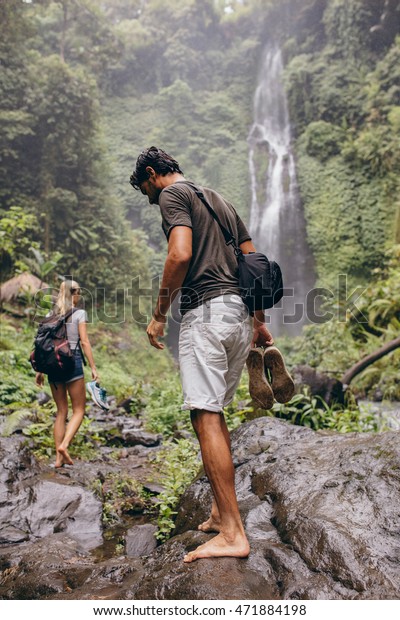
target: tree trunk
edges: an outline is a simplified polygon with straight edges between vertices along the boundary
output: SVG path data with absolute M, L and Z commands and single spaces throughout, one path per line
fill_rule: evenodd
M 353 379 L 366 368 L 373 363 L 400 346 L 400 337 L 399 337 L 385 344 L 374 352 L 368 355 L 363 358 L 353 366 L 344 374 L 340 380 L 343 383 L 344 387 L 350 384 Z

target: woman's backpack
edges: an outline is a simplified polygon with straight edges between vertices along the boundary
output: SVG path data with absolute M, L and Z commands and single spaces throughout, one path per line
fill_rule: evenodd
M 53 378 L 61 382 L 73 372 L 75 364 L 74 353 L 71 348 L 68 340 L 66 322 L 71 315 L 78 309 L 73 308 L 62 316 L 52 316 L 46 317 L 40 324 L 34 342 L 34 349 L 31 354 L 29 360 L 34 370 L 49 375 Z

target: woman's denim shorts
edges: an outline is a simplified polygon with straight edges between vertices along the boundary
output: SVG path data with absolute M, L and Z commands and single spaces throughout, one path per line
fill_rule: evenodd
M 66 380 L 62 381 L 52 378 L 49 374 L 48 379 L 49 383 L 53 383 L 55 384 L 59 383 L 63 383 L 67 384 L 84 377 L 83 365 L 82 354 L 78 345 L 74 352 L 74 357 L 75 365 L 73 370 Z

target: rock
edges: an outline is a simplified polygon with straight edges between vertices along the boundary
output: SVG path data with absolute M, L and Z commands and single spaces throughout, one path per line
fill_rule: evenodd
M 0 441 L 0 455 L 3 457 L 0 462 L 0 539 L 3 544 L 46 537 L 55 532 L 65 532 L 89 549 L 98 546 L 102 541 L 102 527 L 101 523 L 102 503 L 91 492 L 54 473 L 48 474 L 41 472 L 39 465 L 26 449 L 19 444 L 19 451 L 10 454 L 9 438 Z
M 126 555 L 129 557 L 138 557 L 150 555 L 150 553 L 157 547 L 157 542 L 155 535 L 158 530 L 157 526 L 150 524 L 136 525 L 128 531 L 126 537 Z
M 159 445 L 163 435 L 159 435 L 136 429 L 133 425 L 129 428 L 123 427 L 122 429 L 119 427 L 115 428 L 110 434 L 112 438 L 111 440 L 114 445 L 122 445 L 127 447 L 140 445 L 147 447 L 154 447 Z
M 98 563 L 74 540 L 63 534 L 54 534 L 41 541 L 20 545 L 0 550 L 0 569 L 2 573 L 0 583 L 0 598 L 11 600 L 60 599 L 75 599 L 79 600 L 96 599 L 127 599 L 135 589 L 141 565 L 139 560 L 116 559 Z
M 186 553 L 207 540 L 210 536 L 199 532 L 188 532 L 175 537 L 157 549 L 144 563 L 144 573 L 135 595 L 136 599 L 151 600 L 215 600 L 221 599 L 248 600 L 279 599 L 279 591 L 274 581 L 271 567 L 259 557 L 246 560 L 231 558 L 214 559 L 185 564 L 182 559 Z
M 43 405 L 50 401 L 51 400 L 51 396 L 45 392 L 41 391 L 37 394 L 36 398 L 39 405 Z
M 297 392 L 301 392 L 304 387 L 308 386 L 312 396 L 319 396 L 329 405 L 336 403 L 345 404 L 345 393 L 342 382 L 337 379 L 330 377 L 323 373 L 318 373 L 315 369 L 305 365 L 299 365 L 292 369 L 292 376 L 295 382 Z
M 17 481 L 22 481 L 33 476 L 40 473 L 41 470 L 38 462 L 29 450 L 24 444 L 25 438 L 13 436 L 14 437 L 0 438 L 0 491 L 1 497 L 7 490 L 7 485 L 11 485 Z
M 146 481 L 143 486 L 143 490 L 150 492 L 151 494 L 158 495 L 164 491 L 165 489 L 166 488 L 161 485 L 156 483 Z
M 65 482 L 67 505 L 63 506 L 67 527 L 63 533 L 51 533 L 64 528 L 59 509 L 62 505 L 59 489 L 42 487 L 44 482 L 54 482 L 40 472 L 30 479 L 27 453 L 17 451 L 13 461 L 8 451 L 0 468 L 0 482 L 20 498 L 20 519 L 5 520 L 3 527 L 10 542 L 28 534 L 31 540 L 0 549 L 0 597 L 14 599 L 19 598 L 133 600 L 316 600 L 399 599 L 400 562 L 399 513 L 397 497 L 400 493 L 400 449 L 397 432 L 340 434 L 326 431 L 316 432 L 267 416 L 244 424 L 231 435 L 239 506 L 251 547 L 248 559 L 224 558 L 203 559 L 190 564 L 183 563 L 183 555 L 214 536 L 197 531 L 197 524 L 207 518 L 211 504 L 210 486 L 202 475 L 188 488 L 179 505 L 174 536 L 143 558 L 119 557 L 97 563 L 68 533 L 69 512 L 79 494 L 77 485 Z M 47 533 L 45 539 L 32 543 L 31 527 Z M 136 542 L 142 538 L 134 528 L 129 534 Z M 25 469 L 16 467 L 17 456 L 25 462 Z M 39 502 L 34 520 L 31 505 Z M 26 494 L 31 498 L 31 504 L 22 504 Z M 135 450 L 149 451 L 139 445 Z
M 8 543 L 9 544 L 17 543 L 25 541 L 29 539 L 29 534 L 13 526 L 7 526 L 3 527 L 0 527 L 0 545 Z
M 56 532 L 66 532 L 73 538 L 81 543 L 85 548 L 90 549 L 100 545 L 102 541 L 102 529 L 101 522 L 102 506 L 92 493 L 78 486 L 69 484 L 68 480 L 49 480 L 37 478 L 23 485 L 14 485 L 12 491 L 6 494 L 0 508 L 0 521 L 2 525 L 0 536 L 4 542 L 15 542 L 15 528 L 24 533 L 29 539 L 42 538 Z M 8 531 L 12 535 L 6 540 Z
M 239 505 L 252 550 L 248 562 L 267 562 L 281 599 L 397 599 L 400 574 L 400 542 L 397 538 L 398 528 L 398 512 L 393 497 L 400 492 L 400 451 L 396 433 L 342 435 L 330 432 L 319 433 L 272 418 L 260 418 L 242 426 L 233 433 L 232 442 Z M 176 522 L 176 534 L 191 529 L 208 514 L 211 498 L 206 481 L 201 478 L 191 486 L 182 498 Z
M 131 406 L 134 401 L 133 397 L 129 397 L 118 403 L 118 406 L 123 409 L 124 409 L 126 413 L 130 414 L 131 412 Z

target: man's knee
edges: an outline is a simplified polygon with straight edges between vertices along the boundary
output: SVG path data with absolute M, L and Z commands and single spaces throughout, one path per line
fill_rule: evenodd
M 214 432 L 219 429 L 221 429 L 221 423 L 223 419 L 223 412 L 212 412 L 204 410 L 196 409 L 191 411 L 191 421 L 194 429 L 197 435 L 200 433 L 212 430 Z

